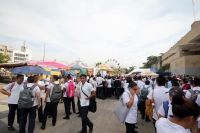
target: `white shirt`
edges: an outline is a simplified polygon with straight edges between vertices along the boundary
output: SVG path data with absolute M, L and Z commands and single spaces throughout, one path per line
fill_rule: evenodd
M 45 79 L 44 80 L 45 85 L 49 85 L 50 78 L 47 78 Z
M 129 111 L 125 120 L 125 122 L 130 123 L 128 124 L 133 124 L 137 123 L 137 112 L 138 106 L 137 108 L 138 98 L 136 94 L 135 93 L 133 105 L 131 107 Z M 130 100 L 132 96 L 129 90 L 127 90 L 123 93 L 122 97 L 124 104 L 128 103 Z
M 123 85 L 124 91 L 126 91 L 128 90 L 128 87 L 129 83 L 124 83 L 124 87 Z
M 42 86 L 46 86 L 45 85 L 43 81 L 38 81 L 38 85 Z M 42 99 L 43 95 L 43 90 L 40 89 L 40 96 Z
M 38 100 L 36 96 L 36 93 L 39 93 L 40 91 L 39 87 L 37 86 L 32 90 L 32 94 L 34 97 L 34 103 L 32 107 L 39 105 L 38 104 Z M 27 87 L 31 87 L 35 84 L 32 83 L 29 83 L 28 82 Z M 23 85 L 20 89 L 20 92 L 24 90 L 24 86 Z
M 19 96 L 20 92 L 20 88 L 25 84 L 21 83 L 23 84 L 17 84 L 19 83 L 15 82 L 13 88 L 12 86 L 12 90 L 11 87 L 13 83 L 9 83 L 9 84 L 3 87 L 4 90 L 8 92 L 8 90 L 9 92 L 11 88 L 11 94 L 9 98 L 8 99 L 8 104 L 18 104 Z
M 81 94 L 80 93 L 80 87 L 82 83 L 81 80 L 77 85 L 77 89 L 76 87 L 77 91 L 77 95 Z
M 85 82 L 83 86 L 81 83 L 80 88 L 81 100 L 80 98 L 81 107 L 88 106 L 89 106 L 89 100 L 85 100 L 85 97 L 86 99 L 88 95 L 89 97 L 90 96 L 92 91 L 94 91 L 94 89 L 91 84 L 90 84 L 86 82 Z M 83 93 L 83 92 L 87 95 L 86 97 Z
M 158 120 L 158 114 L 155 112 L 158 111 L 161 106 L 162 105 L 164 101 L 168 101 L 169 99 L 169 94 L 165 92 L 168 92 L 169 90 L 163 86 L 159 86 L 157 87 L 153 90 L 151 91 L 150 92 L 147 97 L 149 98 L 147 99 L 151 99 L 151 100 L 154 99 L 155 104 L 154 102 L 156 109 L 155 107 L 156 111 L 153 111 L 153 118 L 156 120 Z M 154 94 L 152 99 L 152 97 L 152 93 L 154 91 Z
M 65 83 L 64 88 L 67 90 L 63 92 L 63 97 L 67 97 L 67 94 L 66 93 L 68 89 L 68 83 L 71 82 L 72 82 L 72 80 L 69 80 L 69 81 Z M 74 84 L 75 87 L 75 83 L 73 81 Z
M 140 94 L 141 90 L 145 84 L 145 83 L 140 80 L 136 81 L 135 82 L 139 88 L 139 92 Z
M 101 77 L 97 77 L 97 83 L 99 87 L 102 87 L 104 85 L 99 85 L 103 83 L 104 79 Z
M 93 80 L 92 86 L 93 84 L 94 88 L 93 86 L 95 92 L 96 92 L 97 84 L 97 82 Z
M 109 79 L 107 80 L 108 86 L 106 87 L 111 88 L 111 79 Z
M 93 82 L 93 78 L 90 78 L 89 81 L 90 84 L 94 83 Z
M 50 94 L 49 94 L 51 97 L 54 86 L 51 82 L 48 87 L 47 85 L 48 90 L 49 88 L 50 90 Z M 50 99 L 49 95 L 47 98 L 47 102 L 51 102 Z M 57 81 L 54 82 L 55 84 L 59 84 L 59 82 Z
M 160 118 L 160 119 L 156 121 L 156 123 L 157 133 L 188 133 L 185 128 L 184 128 L 181 126 L 174 123 L 173 123 L 167 119 L 163 118 Z

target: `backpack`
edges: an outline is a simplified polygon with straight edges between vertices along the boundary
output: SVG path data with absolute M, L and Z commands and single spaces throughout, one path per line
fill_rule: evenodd
M 74 97 L 75 93 L 75 86 L 73 81 L 69 81 L 71 82 L 68 82 L 68 89 L 66 93 L 67 97 L 69 98 Z
M 51 96 L 50 95 L 49 93 L 50 101 L 53 102 L 59 102 L 62 96 L 62 92 L 60 84 L 51 83 L 54 85 Z
M 169 117 L 168 116 L 169 103 L 169 101 L 164 101 L 163 104 L 163 108 L 165 112 L 165 118 Z
M 191 98 L 190 99 L 195 102 L 196 102 L 197 98 L 200 93 L 200 91 L 199 90 L 195 90 L 195 91 L 191 89 L 187 90 L 191 93 Z
M 147 99 L 148 91 L 148 90 L 150 87 L 148 85 L 147 89 L 145 86 L 141 91 L 141 92 L 140 96 L 141 100 L 145 101 Z
M 18 103 L 18 108 L 27 109 L 29 109 L 33 106 L 35 98 L 34 97 L 32 93 L 33 89 L 37 86 L 35 85 L 34 85 L 31 87 L 27 87 L 26 83 L 23 87 L 24 87 L 24 90 L 21 92 L 20 93 Z

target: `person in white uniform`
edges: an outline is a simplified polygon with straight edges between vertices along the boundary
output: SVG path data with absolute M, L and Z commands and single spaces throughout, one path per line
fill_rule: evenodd
M 173 119 L 172 106 L 171 101 L 172 103 L 173 97 L 173 96 L 178 95 L 182 96 L 180 97 L 185 97 L 185 95 L 183 91 L 184 90 L 182 90 L 179 88 L 173 88 L 171 89 L 170 89 L 168 93 L 169 93 L 169 101 L 164 101 L 162 105 L 158 111 L 159 117 L 160 118 L 164 118 L 162 117 L 166 118 L 171 121 Z M 189 132 L 187 133 L 191 133 L 190 129 L 185 129 Z
M 126 133 L 137 133 L 137 131 L 135 131 L 135 125 L 137 122 L 137 114 L 138 106 L 137 108 L 138 98 L 137 96 L 138 92 L 138 87 L 136 83 L 135 82 L 131 82 L 128 87 L 129 89 L 125 91 L 122 95 L 122 97 L 124 104 L 126 104 L 129 109 L 130 107 L 130 109 L 125 120 L 126 129 Z
M 52 94 L 53 91 L 54 87 L 55 86 L 60 86 L 60 88 L 62 87 L 58 81 L 59 77 L 57 75 L 53 75 L 52 77 L 52 81 L 47 88 L 48 88 L 45 96 L 44 103 L 46 103 L 46 105 L 44 109 L 44 114 L 42 124 L 42 126 L 40 127 L 43 131 L 46 127 L 47 116 L 50 111 L 52 111 L 52 126 L 55 126 L 57 121 L 57 114 L 58 102 L 60 101 L 56 102 L 51 102 L 50 96 L 51 98 Z
M 172 108 L 173 118 L 171 121 L 167 119 L 163 118 L 161 118 L 158 120 L 156 122 L 157 133 L 188 133 L 186 129 L 191 129 L 192 131 L 192 132 L 198 133 L 197 126 L 197 120 L 200 114 L 200 109 L 198 105 L 198 104 L 191 100 L 180 96 L 181 95 L 177 95 L 173 96 Z M 195 131 L 196 129 L 196 132 Z
M 95 93 L 94 89 L 90 83 L 86 82 L 86 75 L 83 74 L 80 76 L 82 84 L 80 86 L 80 90 L 79 95 L 81 106 L 81 112 L 82 126 L 82 130 L 78 133 L 87 133 L 87 126 L 89 127 L 89 131 L 88 133 L 92 133 L 93 131 L 93 124 L 90 120 L 87 115 L 88 115 L 90 100 L 88 100 L 92 98 L 96 95 L 96 91 Z
M 42 122 L 43 118 L 43 107 L 42 102 L 43 104 L 42 100 L 43 94 L 43 90 L 45 89 L 45 85 L 43 81 L 39 81 L 39 76 L 38 75 L 34 75 L 34 84 L 38 86 L 40 90 L 40 95 L 41 99 L 40 102 L 41 100 L 41 105 L 39 109 L 38 107 L 38 116 L 39 122 Z
M 20 89 L 20 91 L 23 91 L 25 89 L 31 89 L 29 88 L 34 87 L 32 91 L 32 95 L 34 98 L 34 102 L 31 108 L 29 109 L 22 109 L 21 107 L 20 111 L 21 109 L 21 117 L 20 126 L 19 133 L 25 133 L 26 131 L 25 132 L 27 121 L 27 116 L 29 116 L 28 122 L 29 120 L 28 129 L 28 133 L 33 133 L 35 128 L 36 111 L 37 108 L 40 108 L 41 104 L 40 99 L 40 90 L 38 86 L 34 86 L 34 78 L 32 77 L 28 77 L 27 82 L 28 80 L 27 88 L 23 88 L 25 87 L 23 85 Z
M 158 112 L 157 112 L 163 103 L 164 101 L 168 101 L 169 99 L 169 97 L 167 93 L 165 93 L 169 91 L 169 89 L 165 88 L 166 80 L 166 78 L 161 75 L 158 75 L 160 76 L 156 78 L 156 81 L 158 86 L 152 90 L 150 92 L 147 97 L 148 99 L 148 101 L 150 100 L 151 102 L 147 102 L 148 103 L 153 103 L 154 110 L 153 113 L 153 119 L 154 121 L 153 124 L 155 128 L 155 123 L 158 119 Z M 156 131 L 156 128 L 155 129 Z
M 111 78 L 112 77 L 108 76 L 107 85 L 108 83 L 107 90 L 107 97 L 111 97 L 112 90 L 111 89 L 112 85 L 111 87 Z
M 21 117 L 20 109 L 18 107 L 18 103 L 20 91 L 20 89 L 23 85 L 24 77 L 24 75 L 19 74 L 18 73 L 16 82 L 12 83 L 9 84 L 3 87 L 4 88 L 0 90 L 0 92 L 4 94 L 4 95 L 8 95 L 9 96 L 8 101 L 9 112 L 8 115 L 8 129 L 9 131 L 13 131 L 16 129 L 13 126 L 13 125 L 15 118 L 15 113 L 17 109 L 17 121 L 19 125 Z

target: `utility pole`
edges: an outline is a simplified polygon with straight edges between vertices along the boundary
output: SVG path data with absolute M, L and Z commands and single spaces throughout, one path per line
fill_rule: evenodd
M 45 57 L 45 43 L 44 45 L 44 52 L 43 61 L 44 63 Z

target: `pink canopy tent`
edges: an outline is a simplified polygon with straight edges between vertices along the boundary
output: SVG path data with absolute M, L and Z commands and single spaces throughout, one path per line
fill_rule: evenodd
M 47 62 L 27 62 L 27 65 L 31 66 L 35 65 L 44 66 L 51 66 L 55 67 L 59 69 L 69 69 L 70 67 L 54 61 L 49 61 Z

